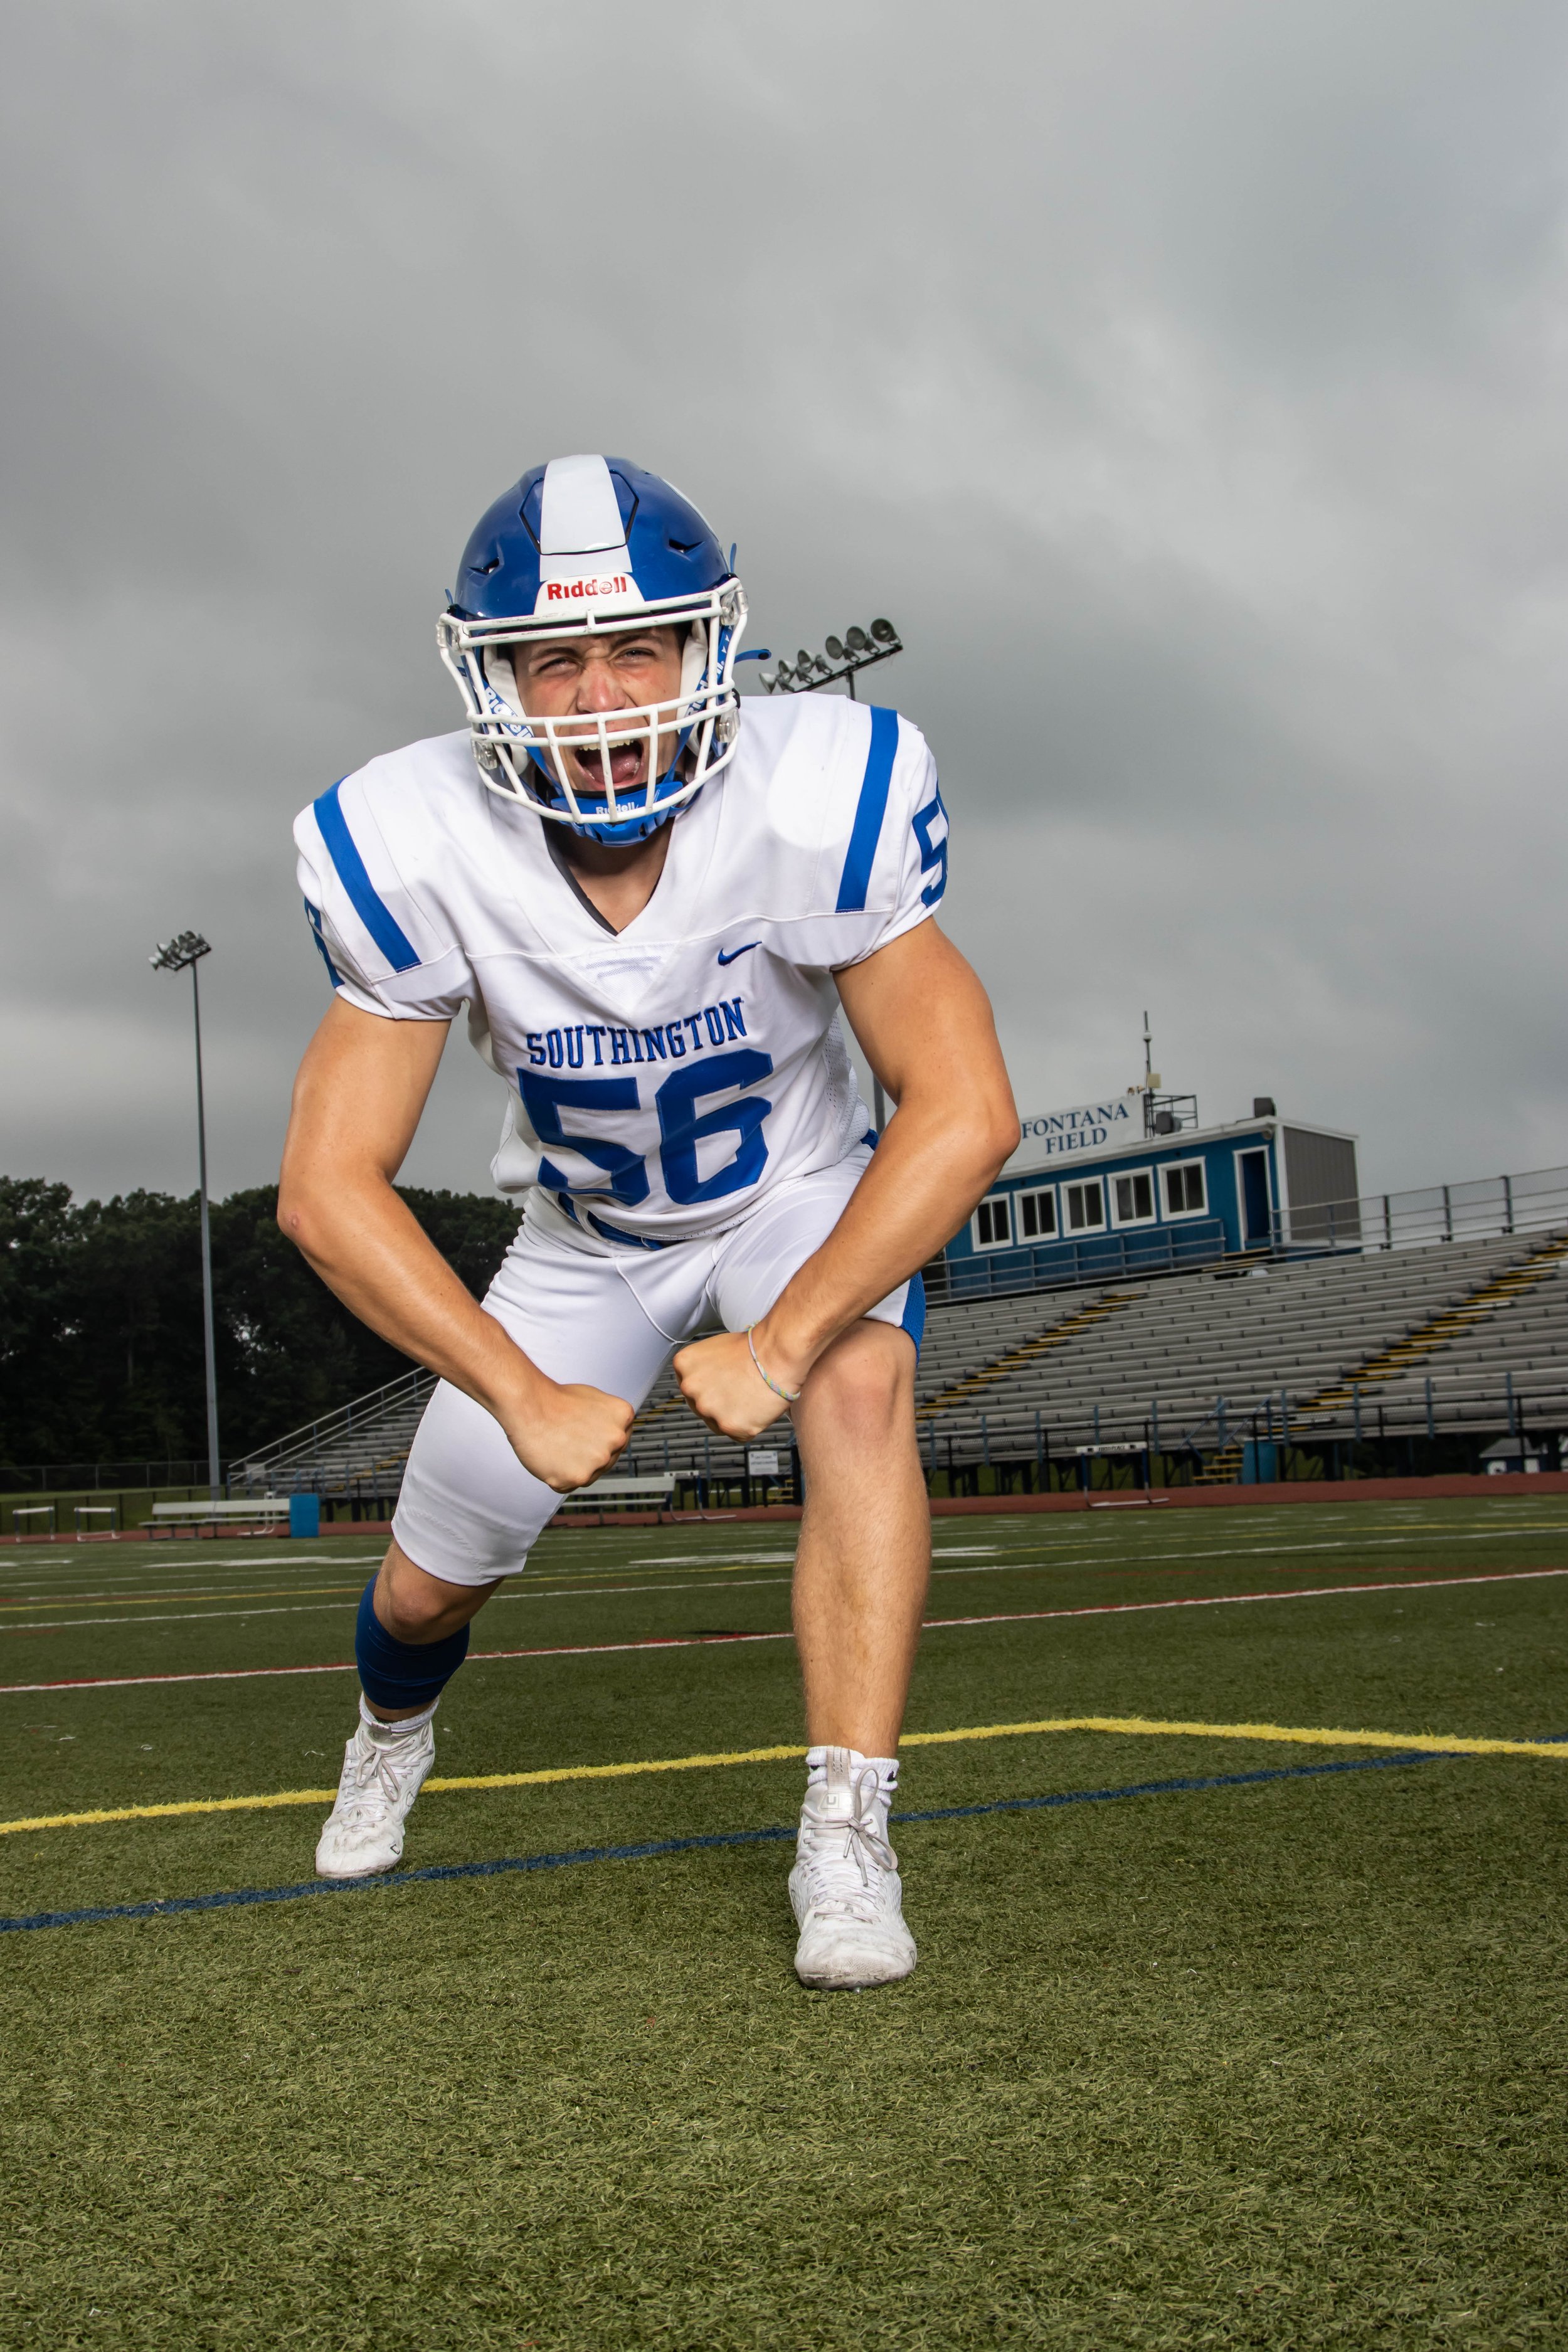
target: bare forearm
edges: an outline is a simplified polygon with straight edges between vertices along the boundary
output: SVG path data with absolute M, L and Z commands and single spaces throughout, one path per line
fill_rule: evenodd
M 759 1343 L 766 1341 L 765 1361 L 787 1366 L 792 1386 L 836 1338 L 942 1249 L 990 1184 L 1016 1137 L 1003 1115 L 985 1104 L 955 1119 L 950 1101 L 940 1106 L 916 1097 L 896 1113 L 832 1234 L 795 1276 L 758 1329 Z
M 447 1031 L 446 1023 L 386 1021 L 336 1000 L 310 1044 L 298 1076 L 279 1184 L 279 1223 L 329 1286 L 367 1326 L 472 1398 L 494 1416 L 526 1469 L 560 1493 L 598 1475 L 623 1449 L 634 1413 L 630 1403 L 584 1385 L 555 1383 L 534 1366 L 447 1265 L 393 1188 L 428 1095 Z
M 1016 1114 L 988 1002 L 973 971 L 931 922 L 837 975 L 840 996 L 859 1044 L 899 1107 L 834 1233 L 794 1278 L 758 1329 L 777 1375 L 795 1387 L 835 1339 L 941 1250 L 961 1225 L 1019 1140 Z
M 521 1402 L 541 1377 L 495 1318 L 485 1313 L 429 1240 L 390 1183 L 374 1171 L 334 1171 L 331 1183 L 295 1180 L 280 1202 L 279 1223 L 320 1276 L 354 1315 L 395 1346 L 497 1413 Z

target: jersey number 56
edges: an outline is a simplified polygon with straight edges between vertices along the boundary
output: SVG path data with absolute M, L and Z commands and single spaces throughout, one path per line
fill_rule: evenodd
M 770 1100 L 752 1095 L 699 1114 L 697 1104 L 703 1097 L 752 1085 L 773 1073 L 773 1057 L 758 1049 L 740 1049 L 670 1073 L 653 1097 L 660 1129 L 659 1163 L 665 1190 L 671 1202 L 683 1205 L 709 1202 L 748 1188 L 759 1180 L 769 1155 L 763 1123 L 773 1108 Z M 606 1174 L 614 1199 L 628 1208 L 648 1198 L 650 1184 L 646 1160 L 618 1142 L 568 1133 L 561 1123 L 563 1108 L 637 1113 L 642 1108 L 637 1078 L 563 1079 L 519 1069 L 520 1090 L 529 1118 L 541 1143 L 574 1150 Z M 697 1148 L 700 1139 L 732 1131 L 738 1139 L 733 1158 L 704 1180 L 699 1177 Z M 574 1186 L 548 1159 L 541 1159 L 539 1182 L 552 1190 L 603 1192 L 604 1185 Z

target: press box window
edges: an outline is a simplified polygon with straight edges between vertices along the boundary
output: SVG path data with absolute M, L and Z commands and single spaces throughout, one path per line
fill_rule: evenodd
M 1065 1185 L 1068 1231 L 1072 1232 L 1100 1230 L 1106 1225 L 1104 1185 L 1097 1180 Z
M 1116 1222 L 1119 1226 L 1153 1221 L 1155 1213 L 1152 1174 L 1147 1170 L 1116 1177 L 1111 1181 Z
M 1005 1193 L 991 1196 L 982 1201 L 976 1210 L 974 1219 L 975 1247 L 984 1249 L 1009 1246 L 1013 1240 L 1010 1196 Z
M 1057 1203 L 1054 1191 L 1021 1195 L 1018 1202 L 1020 1239 L 1026 1241 L 1054 1237 L 1058 1232 Z
M 1204 1212 L 1207 1206 L 1204 1167 L 1201 1161 L 1164 1167 L 1163 1172 L 1167 1213 L 1174 1216 Z

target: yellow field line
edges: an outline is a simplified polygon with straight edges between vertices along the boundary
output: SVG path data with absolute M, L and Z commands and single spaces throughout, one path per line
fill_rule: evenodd
M 1137 1736 L 1174 1736 L 1332 1746 L 1396 1747 L 1419 1752 L 1547 1757 L 1568 1762 L 1568 1743 L 1426 1734 L 1279 1726 L 1260 1723 L 1221 1724 L 1131 1717 L 1086 1717 L 1046 1719 L 1036 1722 L 903 1735 L 902 1748 L 952 1742 L 1069 1731 L 1090 1731 Z
M 1418 1752 L 1537 1757 L 1568 1762 L 1568 1743 L 1249 1723 L 1224 1724 L 1134 1717 L 1076 1717 L 904 1735 L 903 1748 L 1077 1731 L 1333 1746 L 1394 1748 Z M 426 1793 L 500 1790 L 800 1759 L 805 1748 L 790 1744 L 738 1751 L 471 1776 L 429 1778 L 424 1784 Z M 0 1821 L 0 1835 L 143 1820 L 330 1803 L 336 1798 L 334 1789 L 310 1789 L 247 1796 L 174 1801 Z
M 514 1788 L 800 1759 L 806 1750 L 793 1745 L 728 1753 L 540 1769 L 526 1772 L 460 1777 L 432 1776 L 424 1784 L 425 1792 Z M 333 1801 L 336 1789 L 290 1790 L 258 1796 L 179 1801 L 0 1822 L 0 1833 L 101 1824 L 132 1820 L 277 1808 Z

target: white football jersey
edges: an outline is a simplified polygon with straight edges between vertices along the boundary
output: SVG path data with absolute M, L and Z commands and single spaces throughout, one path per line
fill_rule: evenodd
M 731 1225 L 770 1187 L 836 1163 L 865 1139 L 870 1118 L 858 1094 L 842 1032 L 833 970 L 859 961 L 929 917 L 946 887 L 948 829 L 932 758 L 920 732 L 894 711 L 806 694 L 743 701 L 738 748 L 723 772 L 673 819 L 666 866 L 647 908 L 618 934 L 603 922 L 550 850 L 545 820 L 485 789 L 465 730 L 374 759 L 303 811 L 294 827 L 307 913 L 335 988 L 362 1011 L 397 1019 L 452 1019 L 466 1003 L 472 1044 L 511 1091 L 493 1180 L 507 1193 L 538 1186 L 602 1238 L 655 1245 Z

